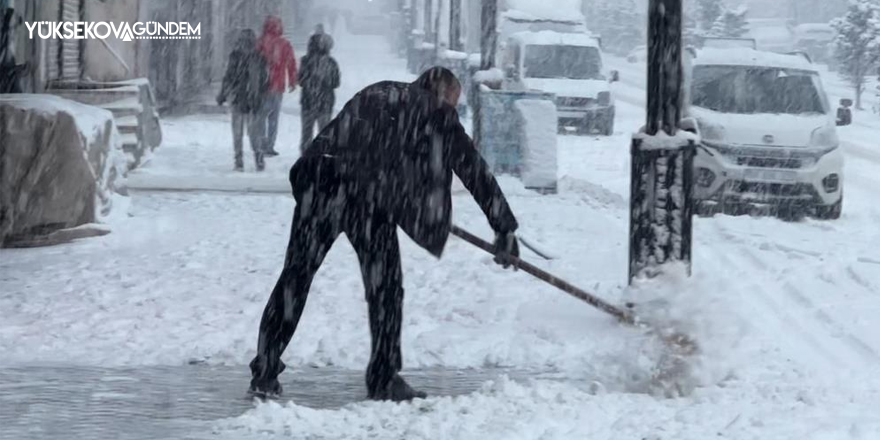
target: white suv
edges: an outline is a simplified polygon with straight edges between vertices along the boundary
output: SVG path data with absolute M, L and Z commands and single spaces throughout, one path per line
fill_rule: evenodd
M 835 219 L 841 216 L 843 196 L 843 159 L 836 130 L 836 123 L 818 73 L 808 58 L 802 55 L 786 55 L 741 48 L 700 50 L 689 62 L 689 115 L 696 119 L 702 139 L 695 158 L 695 194 L 698 214 L 707 215 L 722 212 L 735 214 L 767 211 L 783 216 L 811 215 L 824 219 Z
M 503 52 L 508 84 L 506 88 L 513 89 L 522 88 L 555 94 L 559 128 L 564 131 L 570 129 L 588 133 L 597 132 L 603 135 L 613 135 L 615 119 L 615 104 L 610 83 L 618 80 L 617 71 L 605 72 L 603 64 L 603 57 L 599 39 L 586 33 L 567 33 L 550 31 L 530 32 L 518 32 L 509 38 Z

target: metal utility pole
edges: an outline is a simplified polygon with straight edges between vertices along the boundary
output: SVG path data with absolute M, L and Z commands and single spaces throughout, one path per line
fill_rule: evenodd
M 481 70 L 487 70 L 495 67 L 495 61 L 497 45 L 497 28 L 498 0 L 482 0 L 481 21 Z
M 424 24 L 423 28 L 425 33 L 425 41 L 434 41 L 434 33 L 437 30 L 433 28 L 433 0 L 424 0 Z
M 461 39 L 461 20 L 462 0 L 451 0 L 450 7 L 450 16 L 449 49 L 453 51 L 462 51 L 463 47 Z
M 434 58 L 435 60 L 439 59 L 441 52 L 440 36 L 441 22 L 441 17 L 444 6 L 444 0 L 438 0 L 437 11 L 434 17 L 434 33 L 433 37 L 434 53 Z
M 498 0 L 481 0 L 481 28 L 480 41 L 481 57 L 480 70 L 488 70 L 494 68 L 495 64 L 497 41 L 497 26 Z M 474 143 L 479 150 L 482 143 L 482 120 L 481 89 L 481 84 L 476 81 L 472 81 L 470 93 L 468 97 L 468 101 L 473 111 L 473 123 Z
M 633 138 L 631 153 L 631 197 L 629 279 L 631 285 L 636 278 L 658 276 L 671 263 L 683 263 L 689 275 L 691 265 L 693 162 L 695 147 L 693 139 L 677 136 L 682 115 L 683 102 L 682 95 L 684 81 L 682 59 L 682 0 L 649 0 L 647 117 L 645 134 Z

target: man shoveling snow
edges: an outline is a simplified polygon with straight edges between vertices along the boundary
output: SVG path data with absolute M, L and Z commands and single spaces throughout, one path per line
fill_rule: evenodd
M 451 229 L 451 187 L 453 171 L 475 198 L 496 233 L 495 250 L 497 263 L 508 266 L 507 256 L 520 254 L 514 232 L 519 226 L 499 186 L 463 128 L 455 110 L 461 91 L 461 84 L 449 69 L 431 68 L 411 84 L 387 81 L 371 85 L 359 92 L 321 133 L 291 169 L 290 180 L 296 204 L 285 264 L 261 319 L 257 355 L 250 365 L 252 373 L 250 392 L 257 396 L 280 395 L 282 388 L 277 377 L 286 368 L 280 358 L 297 328 L 313 278 L 337 236 L 344 233 L 357 253 L 365 286 L 373 348 L 366 375 L 367 396 L 372 399 L 401 401 L 426 396 L 410 387 L 398 373 L 402 367 L 400 343 L 403 299 L 402 276 L 397 229 L 399 225 L 416 243 L 440 258 Z

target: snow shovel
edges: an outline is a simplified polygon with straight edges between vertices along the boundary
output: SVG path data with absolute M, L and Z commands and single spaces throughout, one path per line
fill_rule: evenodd
M 658 330 L 647 322 L 639 319 L 632 311 L 616 306 L 561 279 L 517 257 L 506 256 L 511 265 L 569 294 L 614 317 L 620 322 L 628 326 L 646 328 Z M 688 336 L 680 333 L 665 335 L 658 331 L 657 333 L 664 342 L 675 349 L 678 354 L 687 355 L 696 353 L 699 348 L 698 343 Z M 457 226 L 453 225 L 450 233 L 458 237 L 490 254 L 495 255 L 494 245 Z

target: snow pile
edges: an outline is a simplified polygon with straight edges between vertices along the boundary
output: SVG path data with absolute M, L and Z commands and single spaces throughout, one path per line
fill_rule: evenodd
M 643 132 L 634 134 L 633 138 L 641 141 L 641 148 L 644 150 L 677 150 L 688 146 L 691 141 L 697 143 L 700 139 L 698 135 L 685 130 L 678 130 L 675 135 L 669 135 L 664 130 L 660 130 L 656 135 L 649 135 Z
M 640 349 L 629 361 L 633 372 L 630 390 L 670 396 L 690 394 L 696 387 L 715 385 L 737 368 L 744 359 L 743 344 L 749 332 L 747 322 L 728 312 L 736 306 L 731 301 L 746 293 L 732 286 L 719 286 L 716 279 L 701 273 L 692 278 L 688 277 L 686 267 L 674 264 L 666 268 L 666 273 L 653 279 L 638 280 L 633 287 L 624 291 L 623 298 L 646 326 Z M 689 353 L 688 348 L 663 340 L 670 339 L 678 341 L 677 336 L 683 336 L 696 344 L 696 353 Z
M 585 383 L 558 383 L 551 381 L 533 381 L 522 385 L 503 376 L 499 380 L 487 382 L 478 392 L 466 396 L 431 398 L 406 404 L 367 402 L 352 404 L 336 410 L 316 410 L 294 404 L 265 403 L 237 418 L 220 420 L 213 425 L 212 438 L 260 439 L 273 438 L 370 439 L 420 439 L 547 440 L 590 439 L 703 440 L 710 438 L 781 440 L 799 439 L 826 440 L 872 439 L 880 437 L 880 423 L 871 406 L 879 401 L 875 390 L 848 399 L 826 394 L 827 389 L 817 386 L 806 390 L 784 385 L 754 384 L 732 378 L 725 388 L 703 390 L 695 400 L 658 400 L 639 394 L 606 394 L 601 388 Z M 793 380 L 786 374 L 779 374 L 776 379 Z
M 515 102 L 515 108 L 522 123 L 521 128 L 522 137 L 521 150 L 522 162 L 520 171 L 523 184 L 528 188 L 555 191 L 557 186 L 557 174 L 558 170 L 557 155 L 557 116 L 555 102 L 548 100 L 523 99 Z
M 457 51 L 447 49 L 440 52 L 440 58 L 448 60 L 469 60 L 469 54 L 465 52 Z
M 474 81 L 478 83 L 500 83 L 504 81 L 504 73 L 498 68 L 492 68 L 488 70 L 480 70 L 475 73 L 473 77 Z

